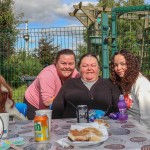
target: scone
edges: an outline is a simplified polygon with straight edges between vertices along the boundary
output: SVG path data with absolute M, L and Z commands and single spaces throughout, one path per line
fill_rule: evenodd
M 102 132 L 95 128 L 91 127 L 87 128 L 84 128 L 86 129 L 80 130 L 80 131 L 76 129 L 74 130 L 70 130 L 70 132 L 68 134 L 68 138 L 73 141 L 100 141 L 101 137 L 103 136 Z

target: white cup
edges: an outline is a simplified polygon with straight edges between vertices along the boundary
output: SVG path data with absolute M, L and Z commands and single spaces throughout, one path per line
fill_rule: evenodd
M 0 113 L 0 136 L 1 134 L 3 138 L 4 137 L 7 137 L 9 129 L 8 130 L 9 126 L 9 113 Z M 2 134 L 3 134 L 4 135 L 2 135 Z
M 51 129 L 51 122 L 52 114 L 52 110 L 46 109 L 42 110 L 37 110 L 35 111 L 36 115 L 46 114 L 48 118 L 49 122 L 49 132 Z

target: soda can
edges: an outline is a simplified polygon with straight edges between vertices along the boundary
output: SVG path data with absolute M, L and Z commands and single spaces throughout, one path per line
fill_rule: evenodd
M 89 121 L 89 115 L 87 105 L 78 105 L 77 108 L 77 119 L 78 123 L 88 123 Z
M 35 137 L 35 141 L 39 141 L 37 142 L 49 140 L 49 124 L 47 115 L 43 114 L 39 114 L 41 115 L 35 115 L 34 119 L 34 123 Z

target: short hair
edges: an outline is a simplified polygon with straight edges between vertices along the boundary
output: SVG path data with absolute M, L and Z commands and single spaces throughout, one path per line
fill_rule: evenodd
M 94 57 L 96 59 L 99 66 L 100 68 L 100 64 L 98 59 L 96 55 L 92 53 L 87 53 L 83 55 L 82 55 L 80 59 L 79 60 L 78 64 L 78 68 L 80 68 L 81 62 L 83 58 L 88 57 Z
M 73 50 L 69 49 L 63 49 L 59 51 L 58 52 L 55 58 L 54 63 L 55 65 L 57 63 L 61 55 L 73 55 L 74 57 L 75 62 L 76 62 L 76 58 L 74 53 Z

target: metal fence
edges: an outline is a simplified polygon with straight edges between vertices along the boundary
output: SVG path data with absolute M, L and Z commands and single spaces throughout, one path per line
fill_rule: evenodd
M 20 31 L 17 37 L 16 47 L 16 52 L 19 52 L 20 50 L 25 51 L 29 54 L 32 54 L 36 48 L 39 48 L 39 43 L 40 39 L 44 38 L 50 40 L 51 40 L 51 44 L 54 46 L 58 46 L 59 48 L 60 49 L 69 48 L 73 50 L 74 50 L 75 54 L 77 52 L 77 48 L 79 44 L 83 44 L 84 42 L 83 33 L 85 29 L 85 27 L 81 26 L 78 26 L 74 27 L 65 27 L 51 28 L 33 29 L 22 29 L 18 30 Z
M 67 48 L 71 49 L 76 53 L 77 59 L 84 53 L 88 51 L 92 51 L 98 55 L 101 62 L 102 54 L 102 43 L 101 35 L 99 35 L 99 39 L 96 38 L 97 41 L 93 42 L 93 33 L 92 35 L 94 29 L 90 30 L 82 26 L 78 26 L 74 27 L 67 27 L 39 29 L 17 29 L 18 34 L 16 36 L 13 44 L 11 43 L 12 39 L 10 34 L 6 32 L 0 32 L 0 37 L 5 37 L 3 42 L 1 39 L 0 46 L 0 73 L 3 75 L 13 88 L 14 96 L 14 101 L 23 101 L 24 93 L 28 85 L 26 81 L 30 82 L 45 66 L 51 64 L 52 60 L 50 60 L 52 56 L 55 51 L 54 50 L 58 51 L 61 49 Z M 131 44 L 127 48 L 131 48 L 134 46 L 138 47 L 138 52 L 136 53 L 140 56 L 143 56 L 141 60 L 144 67 L 143 72 L 147 73 L 147 75 L 150 75 L 150 46 L 149 39 L 148 37 L 144 46 L 145 49 L 141 49 L 141 44 L 139 41 L 136 45 L 132 45 L 129 39 L 126 43 Z M 119 31 L 117 37 L 121 37 L 118 41 L 118 42 L 122 43 L 121 39 L 124 39 L 126 33 L 122 34 Z M 108 50 L 111 56 L 111 50 L 112 45 L 108 42 Z M 46 48 L 46 55 L 39 55 L 39 51 L 45 51 Z M 119 48 L 123 48 L 125 45 L 123 43 L 119 45 Z M 148 27 L 145 33 L 149 36 L 148 32 L 149 28 Z M 47 58 L 49 51 L 50 55 Z M 138 34 L 135 34 L 135 38 Z M 46 39 L 43 42 L 42 39 Z M 45 61 L 46 58 L 48 61 Z M 133 34 L 133 32 L 129 32 Z
M 0 37 L 4 38 L 2 42 L 1 40 L 0 47 L 0 57 L 2 58 L 0 64 L 0 72 L 5 78 L 13 88 L 14 92 L 14 100 L 17 101 L 21 101 L 23 100 L 24 92 L 28 85 L 41 70 L 46 66 L 52 63 L 52 59 L 50 62 L 50 60 L 54 52 L 52 49 L 58 51 L 67 48 L 72 49 L 77 57 L 78 58 L 81 53 L 81 48 L 85 53 L 87 50 L 87 44 L 85 39 L 84 38 L 84 33 L 86 29 L 85 27 L 81 26 L 77 26 L 73 27 L 62 27 L 58 28 L 26 29 L 18 29 L 17 32 L 17 36 L 15 37 L 15 41 L 12 45 L 8 43 L 13 39 L 9 37 L 11 35 L 7 32 L 1 31 L 0 33 Z M 43 52 L 47 48 L 46 53 L 50 52 L 50 54 L 48 58 L 44 55 L 42 59 L 39 55 L 39 50 L 41 50 L 42 48 Z M 43 44 L 41 49 L 41 39 L 45 39 L 44 43 Z M 41 63 L 47 59 L 49 60 L 45 63 Z M 6 45 L 7 42 L 7 47 Z M 14 45 L 13 47 L 11 46 Z M 41 61 L 38 60 L 40 59 Z

